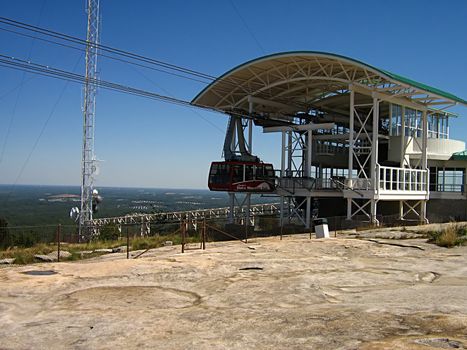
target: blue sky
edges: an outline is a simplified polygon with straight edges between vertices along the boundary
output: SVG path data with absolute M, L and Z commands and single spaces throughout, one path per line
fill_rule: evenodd
M 217 76 L 246 61 L 266 54 L 295 50 L 325 51 L 345 55 L 467 98 L 467 25 L 467 2 L 463 0 L 440 1 L 256 1 L 232 0 L 205 1 L 145 1 L 101 0 L 101 43 L 137 53 Z M 220 160 L 227 118 L 220 114 L 198 111 L 110 91 L 100 90 L 97 97 L 96 136 L 96 156 L 103 161 L 95 186 L 165 187 L 170 188 L 207 188 L 206 180 L 210 161 Z M 0 157 L 0 183 L 79 185 L 82 129 L 82 87 L 76 84 L 20 72 L 0 67 Z M 1 0 L 1 16 L 84 38 L 86 33 L 86 16 L 83 0 Z M 203 84 L 103 59 L 99 61 L 100 75 L 103 79 L 190 100 L 203 88 Z M 84 56 L 79 52 L 54 46 L 0 31 L 1 54 L 23 58 L 62 69 L 84 73 Z M 264 160 L 278 164 L 280 148 L 276 135 L 263 134 L 257 129 L 254 141 L 255 152 Z M 465 140 L 467 108 L 457 107 L 452 110 L 462 117 L 452 123 L 451 138 Z M 232 1 L 242 17 L 233 9 Z

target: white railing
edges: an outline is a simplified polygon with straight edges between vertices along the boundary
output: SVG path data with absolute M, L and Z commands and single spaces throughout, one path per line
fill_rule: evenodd
M 428 192 L 428 170 L 416 169 L 411 169 L 394 167 L 378 166 L 377 168 L 377 172 L 379 179 L 379 191 L 395 191 Z
M 427 192 L 429 185 L 428 179 L 429 179 L 428 170 L 415 169 L 381 166 L 378 165 L 376 171 L 378 178 L 377 184 L 374 188 L 371 179 L 359 178 L 346 179 L 345 183 L 349 188 L 357 190 L 375 190 L 381 192 L 397 191 L 400 192 Z

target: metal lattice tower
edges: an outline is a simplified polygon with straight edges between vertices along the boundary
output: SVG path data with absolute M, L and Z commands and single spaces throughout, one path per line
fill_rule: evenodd
M 96 82 L 97 78 L 97 60 L 98 50 L 97 46 L 99 39 L 99 0 L 87 0 L 87 12 L 88 16 L 87 27 L 86 68 L 86 80 L 84 88 L 83 119 L 83 136 L 82 159 L 81 205 L 80 212 L 79 225 L 80 237 L 90 237 L 92 226 L 92 201 L 94 173 L 96 168 L 95 163 L 94 144 L 95 111 L 97 86 Z

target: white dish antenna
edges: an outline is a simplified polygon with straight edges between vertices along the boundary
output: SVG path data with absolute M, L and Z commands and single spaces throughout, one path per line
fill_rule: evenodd
M 78 221 L 79 217 L 79 215 L 80 211 L 78 207 L 73 207 L 70 211 L 69 215 L 71 216 L 69 217 L 75 221 Z

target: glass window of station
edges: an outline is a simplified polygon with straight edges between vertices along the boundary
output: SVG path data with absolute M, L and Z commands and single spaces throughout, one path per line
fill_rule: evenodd
M 423 130 L 423 112 L 407 107 L 403 109 L 401 105 L 391 104 L 391 117 L 389 118 L 390 128 L 389 128 L 391 136 L 399 136 L 402 134 L 403 122 L 402 114 L 404 109 L 405 111 L 404 136 L 421 137 Z M 427 114 L 428 133 L 427 138 L 449 139 L 449 118 L 448 114 L 431 111 Z

